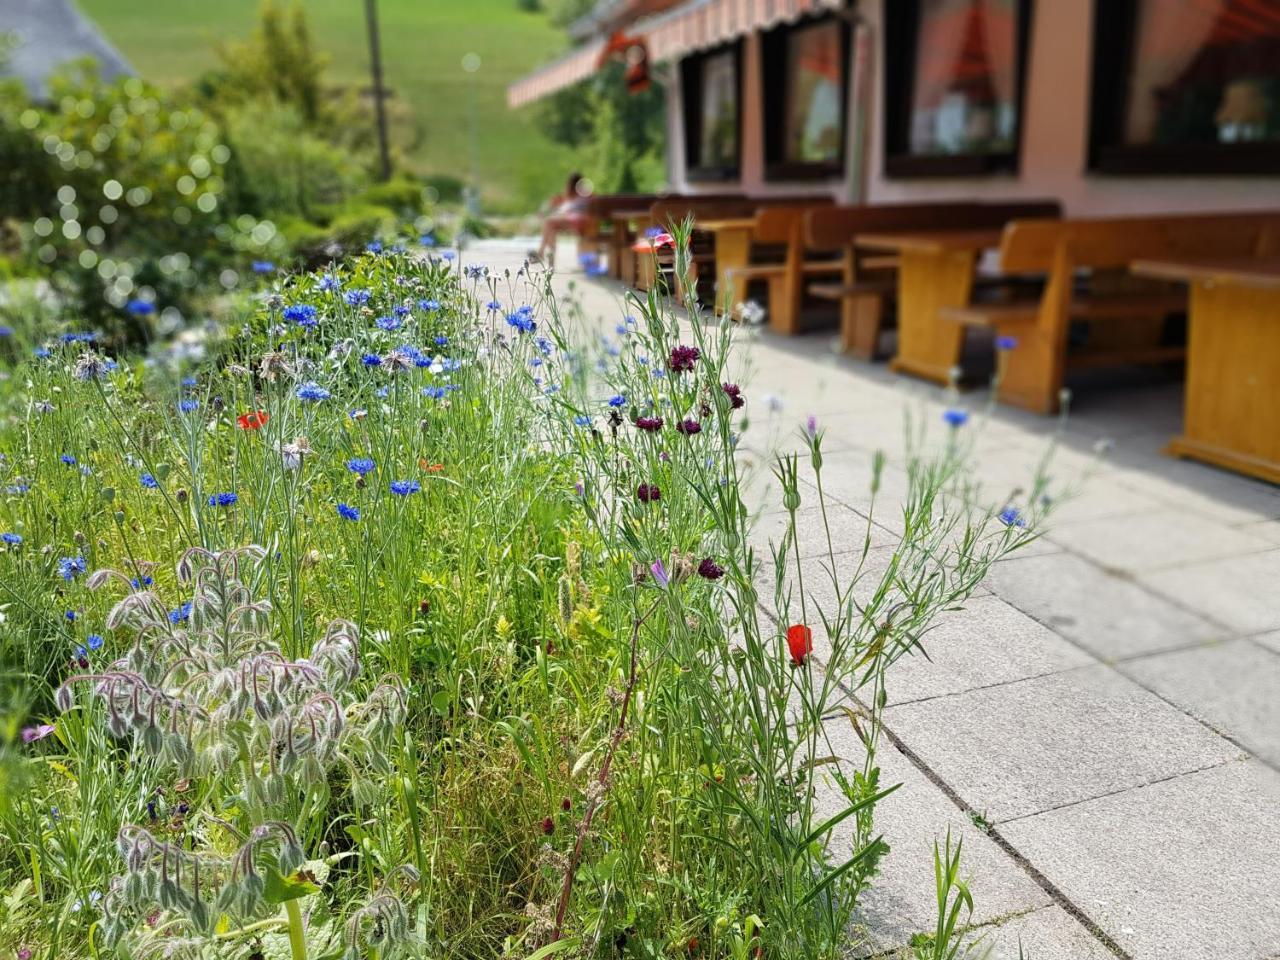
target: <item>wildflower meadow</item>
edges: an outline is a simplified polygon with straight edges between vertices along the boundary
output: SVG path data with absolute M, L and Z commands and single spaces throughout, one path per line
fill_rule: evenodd
M 916 428 L 903 503 L 879 496 L 881 457 L 866 478 L 874 503 L 864 539 L 817 544 L 827 582 L 817 591 L 797 541 L 797 511 L 824 505 L 822 423 L 798 421 L 783 452 L 768 462 L 789 523 L 767 554 L 754 547 L 744 447 L 760 402 L 734 372 L 740 330 L 661 294 L 631 295 L 609 347 L 538 268 L 496 272 L 445 254 L 388 245 L 307 274 L 272 275 L 239 316 L 172 347 L 125 353 L 70 323 L 9 333 L 0 393 L 0 594 L 5 718 L 0 759 L 0 956 L 265 958 L 554 957 L 835 958 L 858 946 L 857 909 L 886 852 L 875 812 L 896 799 L 876 760 L 894 661 L 926 652 L 930 625 L 971 596 L 993 562 L 1037 536 L 1048 502 L 1038 487 L 1014 503 L 985 503 L 967 479 L 977 421 L 959 410 Z M 964 906 L 973 904 L 949 842 L 938 852 L 939 925 L 920 957 L 960 957 Z M 886 561 L 871 551 L 875 511 L 896 514 L 904 531 Z M 862 758 L 836 761 L 826 739 L 833 717 L 855 730 Z M 852 549 L 859 558 L 850 577 L 834 556 Z

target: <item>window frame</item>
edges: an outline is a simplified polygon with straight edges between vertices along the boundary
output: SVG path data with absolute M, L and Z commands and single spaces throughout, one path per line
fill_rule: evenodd
M 1017 75 L 1014 94 L 1015 135 L 1012 149 L 998 153 L 918 154 L 910 152 L 910 135 L 921 16 L 921 0 L 895 0 L 885 4 L 883 81 L 881 95 L 884 123 L 883 150 L 883 171 L 886 178 L 895 179 L 978 176 L 1019 173 L 1021 161 L 1031 29 L 1034 7 L 1034 0 L 1016 0 L 1015 68 Z
M 1094 17 L 1087 161 L 1089 173 L 1119 176 L 1155 175 L 1166 176 L 1275 176 L 1280 167 L 1280 140 L 1265 142 L 1162 144 L 1124 144 L 1126 100 L 1115 92 L 1128 89 L 1138 25 L 1138 0 L 1104 0 L 1094 0 L 1092 11 Z
M 851 74 L 852 32 L 848 19 L 835 13 L 803 18 L 793 23 L 781 25 L 760 35 L 760 89 L 764 136 L 762 141 L 765 182 L 793 182 L 840 179 L 845 175 L 849 146 L 849 87 Z M 840 49 L 840 127 L 838 156 L 832 161 L 793 162 L 785 159 L 786 114 L 789 71 L 787 42 L 791 33 L 827 24 L 835 25 L 839 33 Z
M 703 51 L 680 61 L 681 94 L 683 119 L 685 174 L 690 182 L 718 182 L 733 181 L 740 178 L 742 169 L 743 119 L 743 42 L 740 38 Z M 735 135 L 733 151 L 734 161 L 731 165 L 716 166 L 703 164 L 700 156 L 703 125 L 705 119 L 702 114 L 704 67 L 708 59 L 731 52 L 735 79 L 736 97 Z

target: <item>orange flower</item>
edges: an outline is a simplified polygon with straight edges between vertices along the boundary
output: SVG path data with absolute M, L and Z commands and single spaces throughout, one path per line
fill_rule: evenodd
M 264 410 L 258 410 L 239 415 L 237 419 L 238 426 L 242 429 L 247 430 L 258 430 L 270 419 L 269 414 Z
M 795 666 L 802 666 L 806 658 L 812 651 L 812 636 L 810 628 L 802 624 L 793 624 L 788 628 L 786 636 L 788 647 L 792 661 Z

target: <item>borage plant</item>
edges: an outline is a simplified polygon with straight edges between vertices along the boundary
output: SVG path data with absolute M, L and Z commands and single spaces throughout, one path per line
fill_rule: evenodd
M 152 823 L 122 825 L 117 844 L 124 869 L 102 901 L 108 941 L 130 940 L 130 952 L 201 955 L 212 944 L 286 927 L 293 960 L 307 957 L 307 944 L 345 938 L 345 952 L 353 960 L 371 949 L 393 958 L 411 941 L 407 910 L 390 886 L 353 911 L 346 932 L 305 930 L 300 901 L 319 892 L 316 871 L 328 866 L 309 862 L 302 840 L 324 822 L 333 773 L 345 774 L 357 807 L 378 795 L 375 780 L 392 772 L 388 757 L 406 710 L 401 685 L 393 678 L 380 683 L 360 702 L 350 696 L 350 686 L 360 673 L 359 636 L 350 622 L 333 620 L 305 659 L 287 660 L 272 643 L 272 605 L 254 598 L 249 583 L 265 553 L 257 546 L 215 552 L 192 547 L 177 565 L 178 581 L 191 589 L 191 599 L 170 611 L 151 590 L 136 590 L 131 578 L 115 570 L 100 570 L 88 578 L 92 589 L 119 583 L 127 592 L 107 616 L 108 629 L 132 632 L 134 640 L 127 654 L 101 671 L 69 677 L 56 696 L 62 711 L 73 709 L 73 688 L 86 685 L 101 706 L 107 730 L 151 758 L 157 776 L 168 774 L 194 802 L 182 804 L 183 817 L 176 823 L 152 816 Z M 392 871 L 412 883 L 417 877 L 411 867 Z

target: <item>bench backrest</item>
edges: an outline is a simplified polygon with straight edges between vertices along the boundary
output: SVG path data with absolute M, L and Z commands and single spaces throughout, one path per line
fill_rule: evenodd
M 1001 241 L 1000 268 L 1007 273 L 1046 273 L 1054 268 L 1056 258 L 1065 257 L 1072 269 L 1123 270 L 1135 259 L 1168 256 L 1255 256 L 1267 253 L 1280 238 L 1280 211 L 1240 213 L 1197 214 L 1051 221 L 1039 220 L 1018 220 L 1007 224 Z
M 919 202 L 912 203 L 841 206 L 814 210 L 806 217 L 804 242 L 807 247 L 818 250 L 832 250 L 849 244 L 855 234 L 882 231 L 905 230 L 977 229 L 1002 226 L 1012 220 L 1023 218 L 1054 218 L 1060 216 L 1060 204 L 1054 200 L 1036 200 L 983 203 L 968 201 Z
M 689 196 L 659 200 L 650 207 L 650 218 L 654 223 L 665 227 L 673 223 L 678 223 L 690 215 L 695 221 L 746 218 L 755 216 L 758 211 L 778 206 L 801 205 L 807 207 L 830 206 L 833 202 L 830 197 L 787 196 L 767 197 L 709 197 L 705 196 Z

